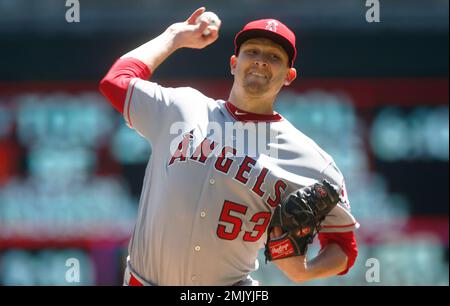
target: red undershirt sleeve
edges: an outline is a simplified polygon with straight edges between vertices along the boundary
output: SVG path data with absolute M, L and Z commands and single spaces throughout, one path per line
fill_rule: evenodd
M 132 58 L 125 58 L 123 59 L 119 59 L 115 62 L 106 75 L 101 81 L 99 85 L 99 90 L 108 100 L 116 110 L 123 114 L 124 105 L 129 83 L 135 78 L 139 78 L 147 81 L 151 76 L 151 72 L 147 65 L 138 59 Z
M 345 270 L 339 273 L 338 275 L 343 275 L 347 273 L 354 264 L 358 254 L 358 250 L 356 241 L 355 236 L 353 230 L 348 232 L 333 232 L 319 233 L 318 236 L 322 250 L 326 245 L 333 243 L 338 244 L 346 254 L 348 258 L 347 266 Z

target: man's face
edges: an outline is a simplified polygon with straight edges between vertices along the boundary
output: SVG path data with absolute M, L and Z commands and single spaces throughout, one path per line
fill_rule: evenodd
M 254 38 L 246 41 L 241 45 L 239 55 L 231 60 L 231 70 L 235 77 L 235 81 L 244 88 L 247 93 L 254 95 L 277 94 L 283 85 L 288 85 L 292 80 L 290 74 L 289 59 L 287 53 L 282 47 L 271 40 L 266 38 Z

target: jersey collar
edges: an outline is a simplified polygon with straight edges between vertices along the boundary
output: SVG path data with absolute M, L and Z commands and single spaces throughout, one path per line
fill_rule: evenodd
M 227 101 L 225 104 L 225 106 L 228 111 L 232 117 L 238 121 L 254 121 L 275 122 L 283 120 L 282 116 L 276 112 L 273 113 L 275 114 L 270 115 L 258 114 L 245 111 L 238 108 L 233 104 L 231 102 Z

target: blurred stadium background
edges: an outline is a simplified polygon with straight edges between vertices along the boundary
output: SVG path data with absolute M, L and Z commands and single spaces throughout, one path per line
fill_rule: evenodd
M 300 78 L 282 92 L 276 109 L 331 154 L 345 175 L 353 213 L 362 225 L 357 233 L 360 254 L 354 267 L 348 275 L 308 283 L 304 285 L 449 285 L 448 211 L 449 121 L 448 100 L 448 0 L 381 0 L 380 23 L 368 23 L 365 19 L 367 8 L 364 0 L 316 0 L 300 1 L 226 0 L 205 2 L 164 0 L 80 0 L 80 23 L 66 23 L 66 0 L 0 0 L 0 285 L 121 285 L 128 239 L 134 223 L 146 163 L 151 153 L 150 146 L 124 124 L 123 120 L 97 91 L 97 84 L 117 57 L 160 33 L 170 24 L 183 20 L 197 7 L 204 5 L 221 17 L 223 24 L 220 39 L 203 51 L 183 50 L 176 53 L 156 71 L 153 79 L 164 85 L 177 86 L 189 85 L 217 98 L 226 98 L 231 85 L 228 63 L 233 51 L 233 35 L 249 20 L 267 17 L 279 18 L 294 29 L 298 38 L 299 57 L 296 66 Z M 265 265 L 261 252 L 259 269 L 252 274 L 265 285 L 294 285 L 271 264 Z M 80 260 L 81 278 L 79 283 L 66 283 L 66 261 L 69 257 Z M 367 282 L 370 258 L 376 258 L 380 265 L 380 282 Z M 310 253 L 318 252 L 315 244 Z

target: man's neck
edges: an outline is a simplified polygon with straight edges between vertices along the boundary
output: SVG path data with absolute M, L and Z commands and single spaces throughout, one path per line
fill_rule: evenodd
M 244 111 L 257 114 L 267 115 L 271 115 L 274 113 L 273 109 L 273 105 L 275 97 L 256 96 L 237 90 L 233 87 L 230 94 L 228 101 L 234 105 L 238 108 Z

